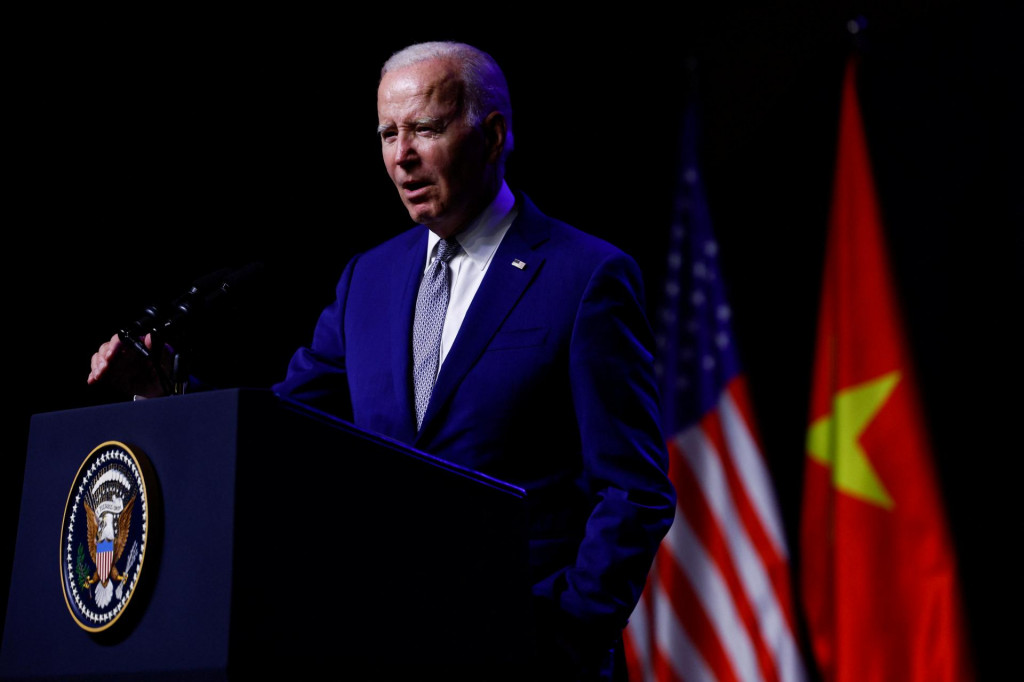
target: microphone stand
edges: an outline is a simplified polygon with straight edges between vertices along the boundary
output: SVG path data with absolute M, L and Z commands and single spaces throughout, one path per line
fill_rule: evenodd
M 119 337 L 123 343 L 129 344 L 149 362 L 157 377 L 165 394 L 170 395 L 179 395 L 183 393 L 187 385 L 188 372 L 186 359 L 183 353 L 175 349 L 172 361 L 171 375 L 169 376 L 162 366 L 161 357 L 167 347 L 163 335 L 174 331 L 174 327 L 193 313 L 212 283 L 221 281 L 231 272 L 227 268 L 198 279 L 186 293 L 173 302 L 170 313 L 166 315 L 159 307 L 151 305 L 144 310 L 143 316 L 118 332 Z M 145 334 L 151 334 L 153 350 L 146 347 L 144 341 Z
M 189 374 L 187 367 L 186 356 L 180 352 L 176 352 L 172 361 L 172 395 L 183 395 L 187 387 Z
M 143 316 L 117 333 L 123 342 L 131 345 L 151 363 L 165 394 L 179 395 L 184 393 L 189 377 L 187 357 L 175 348 L 169 377 L 159 361 L 167 345 L 165 341 L 185 343 L 191 326 L 195 325 L 195 318 L 207 314 L 210 309 L 221 303 L 223 298 L 240 285 L 252 279 L 261 272 L 263 265 L 257 261 L 237 270 L 223 269 L 198 279 L 186 293 L 174 301 L 166 315 L 156 306 L 146 307 Z M 152 344 L 155 351 L 145 347 L 144 338 L 147 333 L 151 335 Z

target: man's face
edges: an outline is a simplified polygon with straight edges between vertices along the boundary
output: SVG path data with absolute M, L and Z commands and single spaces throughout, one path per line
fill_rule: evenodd
M 443 237 L 458 233 L 493 197 L 496 173 L 482 132 L 469 126 L 465 121 L 461 107 L 461 88 L 450 65 L 444 60 L 429 60 L 387 73 L 379 83 L 377 107 L 383 159 L 387 170 L 411 218 Z

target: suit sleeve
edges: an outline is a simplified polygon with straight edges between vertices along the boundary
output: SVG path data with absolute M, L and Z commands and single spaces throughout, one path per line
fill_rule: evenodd
M 644 310 L 642 277 L 636 262 L 621 252 L 604 261 L 592 277 L 579 306 L 570 351 L 570 370 L 573 399 L 581 436 L 585 486 L 594 503 L 575 564 L 566 571 L 560 609 L 593 626 L 615 630 L 622 629 L 639 598 L 658 547 L 674 518 L 676 494 L 668 475 L 668 454 L 660 423 L 658 390 L 653 367 L 653 336 Z
M 311 344 L 297 349 L 290 360 L 284 379 L 272 387 L 275 392 L 342 418 L 350 420 L 352 411 L 345 361 L 344 317 L 350 282 L 358 259 L 354 258 L 345 268 L 336 287 L 335 300 L 321 312 L 315 327 Z

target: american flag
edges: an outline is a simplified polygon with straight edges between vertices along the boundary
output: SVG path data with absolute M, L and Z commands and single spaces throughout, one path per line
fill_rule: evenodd
M 664 431 L 670 455 L 670 474 L 679 496 L 675 520 L 658 553 L 643 594 L 624 634 L 630 682 L 757 680 L 799 682 L 807 678 L 796 630 L 787 545 L 772 480 L 762 453 L 731 324 L 731 312 L 718 263 L 718 253 L 697 161 L 697 109 L 691 102 L 684 121 L 682 162 L 663 301 L 656 320 Z

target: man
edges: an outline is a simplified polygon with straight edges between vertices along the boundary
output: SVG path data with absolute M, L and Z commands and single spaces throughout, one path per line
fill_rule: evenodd
M 462 43 L 425 43 L 405 48 L 385 62 L 378 90 L 378 126 L 384 163 L 401 199 L 417 226 L 350 260 L 338 283 L 335 301 L 321 313 L 310 345 L 297 351 L 276 391 L 442 458 L 520 486 L 527 491 L 529 554 L 539 655 L 535 679 L 609 679 L 626 621 L 639 597 L 654 555 L 673 518 L 676 496 L 667 476 L 667 454 L 659 425 L 649 326 L 644 313 L 641 275 L 635 261 L 610 244 L 546 216 L 523 194 L 513 194 L 503 178 L 506 158 L 513 146 L 511 107 L 504 75 L 490 56 Z M 448 275 L 439 348 L 419 357 L 418 319 L 426 304 L 416 304 L 421 283 Z M 90 384 L 102 378 L 132 355 L 115 336 L 93 356 Z M 151 375 L 126 389 L 149 396 L 162 394 Z M 427 393 L 417 400 L 413 376 L 428 375 Z

